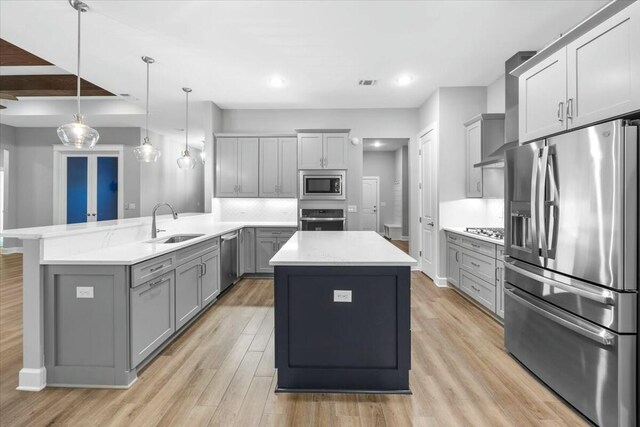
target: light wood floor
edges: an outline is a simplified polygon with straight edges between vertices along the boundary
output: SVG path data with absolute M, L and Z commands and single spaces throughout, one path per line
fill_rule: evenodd
M 273 296 L 271 280 L 242 280 L 140 374 L 138 382 L 128 390 L 101 390 L 49 388 L 37 393 L 16 391 L 18 371 L 21 367 L 21 255 L 8 255 L 0 258 L 0 426 L 87 425 L 175 425 L 192 426 L 205 425 L 378 426 L 543 426 L 586 425 L 584 421 L 508 356 L 503 349 L 502 327 L 452 290 L 437 288 L 422 273 L 413 273 L 412 316 L 412 348 L 411 395 L 297 394 L 275 394 L 273 339 Z

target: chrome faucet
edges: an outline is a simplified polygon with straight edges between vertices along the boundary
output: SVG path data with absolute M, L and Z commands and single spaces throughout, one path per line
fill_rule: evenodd
M 152 215 L 152 230 L 151 235 L 154 240 L 157 236 L 157 233 L 161 231 L 165 231 L 167 230 L 163 230 L 157 229 L 156 222 L 156 213 L 158 209 L 162 206 L 166 206 L 170 208 L 171 210 L 174 221 L 178 219 L 178 214 L 169 203 L 159 203 L 153 208 Z

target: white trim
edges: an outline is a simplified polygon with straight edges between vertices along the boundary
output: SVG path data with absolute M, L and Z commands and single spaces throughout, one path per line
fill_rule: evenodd
M 400 240 L 405 241 L 409 241 L 409 236 L 401 236 Z
M 36 392 L 40 391 L 46 387 L 46 367 L 42 367 L 38 369 L 34 368 L 22 368 L 19 372 L 19 386 L 15 389 L 22 391 L 27 391 Z
M 376 181 L 376 203 L 377 201 L 376 210 L 376 232 L 381 235 L 383 234 L 380 230 L 380 180 L 379 176 L 363 176 L 362 181 L 364 181 L 365 179 L 374 180 Z M 361 190 L 362 192 L 362 187 Z
M 137 382 L 138 378 L 137 375 L 129 384 L 123 385 L 105 385 L 83 384 L 75 384 L 55 383 L 47 384 L 47 386 L 53 387 L 76 388 L 104 389 L 118 389 L 125 390 L 130 388 L 133 384 Z
M 65 186 L 66 188 L 66 164 L 63 160 L 65 156 L 90 157 L 96 157 L 102 155 L 115 155 L 118 159 L 118 219 L 124 218 L 124 145 L 118 144 L 103 144 L 94 149 L 86 150 L 80 150 L 60 145 L 53 145 L 53 225 L 65 224 L 66 212 L 66 206 L 63 202 L 64 197 L 66 201 Z

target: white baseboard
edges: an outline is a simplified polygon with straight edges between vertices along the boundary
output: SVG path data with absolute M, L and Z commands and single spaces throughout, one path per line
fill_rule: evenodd
M 409 241 L 409 236 L 401 236 L 401 239 L 399 240 L 405 241 Z
M 19 372 L 19 384 L 16 390 L 25 391 L 30 391 L 35 392 L 40 391 L 46 387 L 46 367 L 42 367 L 38 369 L 34 368 L 22 368 Z
M 435 278 L 437 279 L 433 280 L 434 283 L 437 287 L 446 288 L 448 287 L 447 278 L 437 277 Z
M 21 247 L 13 247 L 7 248 L 3 247 L 2 249 L 1 247 L 1 252 L 3 255 L 7 255 L 17 253 L 23 253 L 23 248 Z

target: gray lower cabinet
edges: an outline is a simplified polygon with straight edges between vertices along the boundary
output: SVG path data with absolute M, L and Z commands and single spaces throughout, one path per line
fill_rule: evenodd
M 258 228 L 256 231 L 256 247 L 255 251 L 256 255 L 256 273 L 265 273 L 272 274 L 274 271 L 273 267 L 269 265 L 269 261 L 275 254 L 291 237 L 295 233 L 296 229 L 288 228 Z
M 460 289 L 490 310 L 495 312 L 495 285 L 491 284 L 480 279 L 464 270 L 460 270 Z
M 460 282 L 460 248 L 454 245 L 450 244 L 448 245 L 447 266 L 447 278 L 449 283 L 456 287 L 460 287 L 459 280 Z
M 256 273 L 256 249 L 255 228 L 244 228 L 240 230 L 239 241 L 240 244 L 239 251 L 240 275 L 251 273 Z
M 220 292 L 220 272 L 219 267 L 220 263 L 219 256 L 219 251 L 212 251 L 205 255 L 203 255 L 201 259 L 203 267 L 201 278 L 201 289 L 200 293 L 201 297 L 201 307 L 203 308 L 216 299 Z
M 203 269 L 200 257 L 176 268 L 175 273 L 176 278 L 175 291 L 175 307 L 176 329 L 179 329 L 195 316 L 201 310 L 200 285 L 200 277 Z
M 175 293 L 174 272 L 172 271 L 158 278 L 145 283 L 130 290 L 131 351 L 131 366 L 134 367 L 138 365 L 176 331 L 175 322 Z

